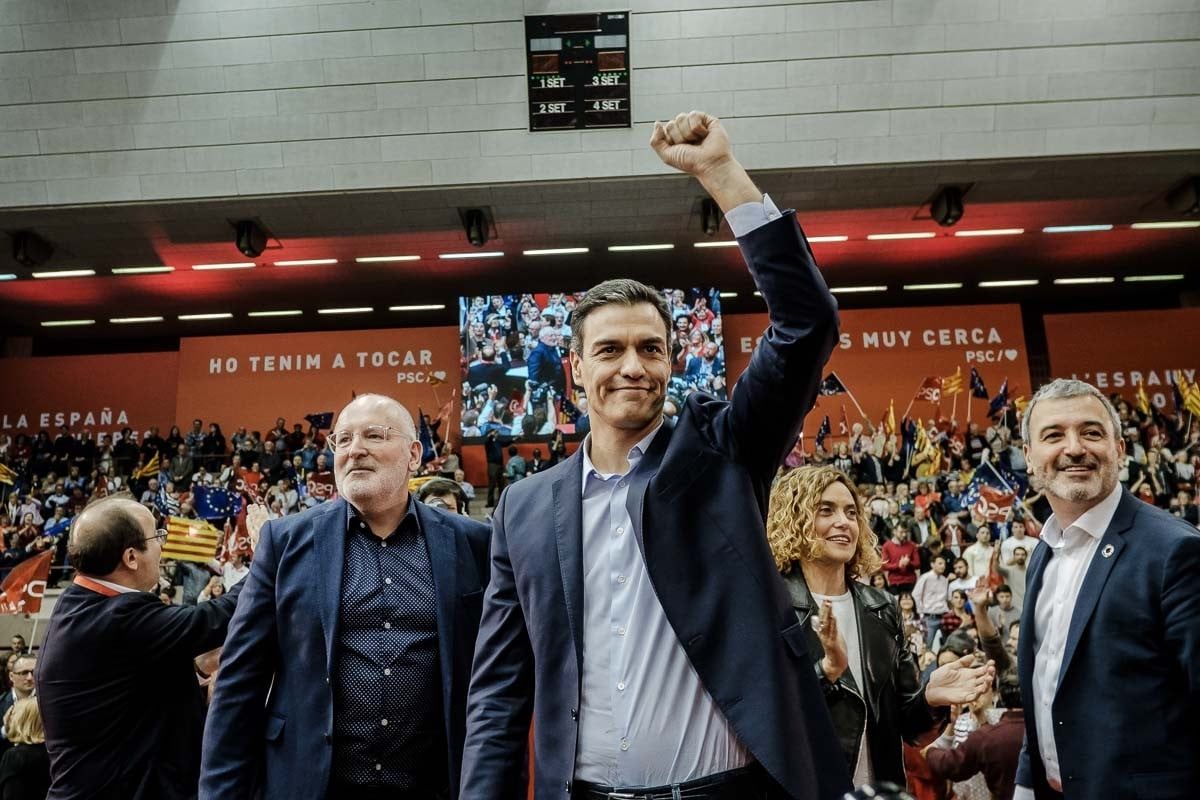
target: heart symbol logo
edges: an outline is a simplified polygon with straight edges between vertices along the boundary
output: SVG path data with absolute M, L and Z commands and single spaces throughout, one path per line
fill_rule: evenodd
M 439 370 L 431 373 L 433 377 L 439 380 L 444 381 L 446 377 L 446 372 L 443 370 Z
M 1006 358 L 1011 361 L 1016 361 L 1018 356 L 1018 351 L 1015 349 L 1008 349 L 1003 352 Z

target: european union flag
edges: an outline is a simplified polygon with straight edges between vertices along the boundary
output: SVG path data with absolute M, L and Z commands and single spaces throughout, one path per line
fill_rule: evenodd
M 972 396 L 978 399 L 989 399 L 989 394 L 981 376 L 976 368 L 972 367 L 970 375 L 970 386 Z
M 849 393 L 846 387 L 835 372 L 831 372 L 821 383 L 819 387 L 819 394 L 823 396 L 830 396 Z
M 198 517 L 207 520 L 226 518 L 235 516 L 240 512 L 242 500 L 239 493 L 222 488 L 199 485 L 192 488 L 192 500 Z
M 823 420 L 816 434 L 815 439 L 817 447 L 822 448 L 825 439 L 831 432 L 831 424 L 828 415 L 826 415 Z
M 329 411 L 310 414 L 306 415 L 304 419 L 309 422 L 311 426 L 319 430 L 329 429 L 332 425 L 335 412 Z
M 1006 410 L 1010 406 L 1007 377 L 1002 384 L 996 396 L 991 399 L 988 412 L 988 417 L 994 417 Z

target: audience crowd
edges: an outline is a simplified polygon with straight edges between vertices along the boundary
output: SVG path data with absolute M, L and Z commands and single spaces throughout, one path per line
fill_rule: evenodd
M 870 525 L 881 543 L 882 570 L 870 580 L 896 595 L 907 644 L 927 674 L 939 665 L 974 651 L 993 659 L 1007 652 L 1010 668 L 1019 635 L 1026 566 L 1050 507 L 1034 490 L 1018 498 L 1000 521 L 967 498 L 973 476 L 988 461 L 1023 486 L 1027 476 L 1021 440 L 1004 415 L 983 425 L 971 421 L 960 435 L 946 420 L 928 420 L 927 435 L 936 448 L 914 455 L 895 434 L 857 423 L 836 441 L 826 437 L 808 453 L 802 438 L 786 464 L 831 464 L 851 477 L 864 499 Z M 34 436 L 0 434 L 0 566 L 4 571 L 45 550 L 54 550 L 52 585 L 64 577 L 67 533 L 72 520 L 92 498 L 122 491 L 141 501 L 164 526 L 167 516 L 197 518 L 196 495 L 213 489 L 267 505 L 269 518 L 296 513 L 337 496 L 324 431 L 280 418 L 265 435 L 241 427 L 227 439 L 218 424 L 194 420 L 186 433 L 173 426 L 164 438 L 156 427 L 141 435 L 127 428 L 112 438 L 85 430 L 40 431 Z M 1195 478 L 1200 462 L 1200 421 L 1152 410 L 1147 413 L 1116 396 L 1126 453 L 1120 465 L 1120 481 L 1136 496 L 1200 527 Z M 919 799 L 955 797 L 964 800 L 1006 796 L 1011 787 L 996 789 L 986 769 L 950 783 L 946 757 L 926 758 L 929 748 L 960 748 L 976 730 L 990 734 L 1021 699 L 998 661 L 998 690 L 969 708 L 955 709 L 945 734 L 923 750 L 905 746 L 909 788 Z M 16 635 L 6 675 L 0 781 L 21 780 L 36 793 L 46 754 L 30 678 L 37 660 Z M 537 415 L 540 427 L 491 425 L 488 429 L 489 507 L 505 484 L 554 465 L 567 455 L 563 437 Z M 164 560 L 160 588 L 163 603 L 199 603 L 221 595 L 248 570 L 245 553 L 228 551 L 208 563 Z M 436 436 L 438 421 L 432 423 L 434 448 L 421 473 L 429 480 L 417 496 L 425 501 L 468 514 L 475 493 L 452 446 Z M 513 431 L 553 436 L 527 460 L 511 445 Z M 489 314 L 482 320 L 484 335 L 501 319 L 520 318 L 526 337 L 540 317 L 517 307 L 517 314 Z M 239 524 L 236 513 L 209 521 L 228 532 Z M 562 395 L 534 386 L 536 400 L 551 404 Z M 709 319 L 705 342 L 720 336 L 719 315 Z M 488 358 L 492 343 L 476 342 L 476 355 Z M 692 326 L 702 295 L 685 315 Z M 561 296 L 568 315 L 571 295 Z M 471 330 L 479 326 L 474 306 Z

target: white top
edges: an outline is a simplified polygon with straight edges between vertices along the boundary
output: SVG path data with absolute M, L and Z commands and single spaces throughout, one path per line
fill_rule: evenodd
M 923 615 L 932 614 L 945 614 L 948 610 L 949 582 L 945 575 L 936 575 L 931 568 L 919 576 L 912 592 L 913 599 L 918 613 Z
M 1018 546 L 1025 549 L 1027 558 L 1031 556 L 1034 548 L 1039 541 L 1027 535 L 1020 537 L 1013 535 L 1003 540 L 1000 544 L 1001 552 L 1000 557 L 1002 566 L 1012 560 L 1013 553 Z
M 849 669 L 861 696 L 865 698 L 866 690 L 857 616 L 851 592 L 847 592 L 838 596 L 812 594 L 818 610 L 826 600 L 831 602 L 833 615 L 836 620 L 839 633 L 845 644 Z M 874 775 L 870 757 L 870 750 L 864 715 L 864 727 L 853 775 L 852 782 L 855 787 L 873 783 Z M 819 615 L 813 615 L 812 620 L 815 629 L 819 622 Z
M 1043 573 L 1041 588 L 1034 613 L 1034 645 L 1033 702 L 1026 705 L 1034 717 L 1040 752 L 1047 778 L 1051 785 L 1061 785 L 1060 766 L 1058 760 L 1052 706 L 1058 688 L 1065 647 L 1080 588 L 1102 537 L 1109 526 L 1122 497 L 1122 487 L 1118 484 L 1109 495 L 1082 515 L 1064 531 L 1054 514 L 1047 520 L 1040 539 L 1053 550 Z
M 992 554 L 995 545 L 990 543 L 986 545 L 976 542 L 965 549 L 961 556 L 967 562 L 969 569 L 969 576 L 974 578 L 985 577 L 989 574 Z

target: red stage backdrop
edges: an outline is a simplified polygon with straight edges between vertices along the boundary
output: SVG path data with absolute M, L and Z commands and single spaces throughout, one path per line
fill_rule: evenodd
M 841 312 L 840 340 L 822 374 L 835 372 L 874 423 L 887 414 L 889 400 L 894 400 L 897 424 L 926 376 L 948 377 L 961 367 L 963 391 L 958 397 L 956 414 L 961 428 L 965 428 L 970 368 L 976 367 L 993 397 L 1007 377 L 1010 399 L 1030 396 L 1030 378 L 1020 310 L 1018 305 L 984 305 L 923 308 L 854 310 Z M 725 355 L 731 384 L 745 370 L 757 340 L 769 322 L 766 314 L 725 316 Z M 843 402 L 850 425 L 861 419 L 853 402 L 845 394 L 819 398 L 819 407 L 809 414 L 805 424 L 805 437 L 812 437 L 826 414 L 830 417 L 833 440 L 837 440 Z M 934 415 L 937 405 L 919 399 L 913 404 L 911 414 L 926 420 Z M 971 420 L 985 422 L 988 401 L 971 399 Z M 941 398 L 941 415 L 951 417 L 952 397 Z
M 1073 377 L 1091 382 L 1106 394 L 1119 393 L 1133 404 L 1136 385 L 1143 382 L 1150 400 L 1156 407 L 1172 409 L 1172 375 L 1177 369 L 1192 383 L 1200 373 L 1200 309 L 1164 310 L 1046 315 L 1044 319 L 1052 375 L 1056 377 Z
M 288 426 L 304 421 L 305 414 L 340 411 L 356 394 L 375 392 L 396 398 L 415 415 L 419 408 L 434 417 L 458 387 L 459 353 L 456 327 L 421 328 L 186 338 L 180 342 L 177 419 L 189 423 L 194 418 L 220 423 L 227 438 L 240 426 L 265 432 L 273 427 L 276 417 L 284 417 Z M 453 419 L 441 427 L 442 434 L 456 429 Z M 451 412 L 456 417 L 456 404 L 451 402 Z
M 103 432 L 113 436 L 126 426 L 142 434 L 151 426 L 159 426 L 164 434 L 174 422 L 178 373 L 178 352 L 131 354 L 0 359 L 0 431 L 11 434 L 34 433 L 45 427 L 54 436 L 60 426 L 67 425 L 73 432 L 87 428 L 95 435 Z

